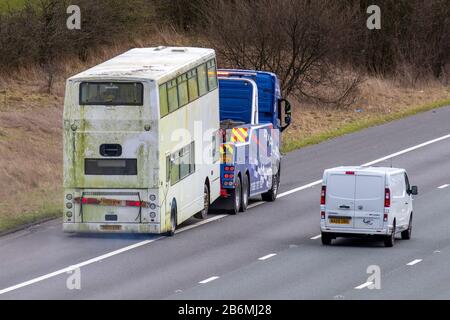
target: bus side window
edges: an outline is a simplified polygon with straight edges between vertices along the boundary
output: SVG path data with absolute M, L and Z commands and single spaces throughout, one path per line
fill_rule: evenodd
M 167 96 L 167 85 L 166 83 L 162 85 L 160 85 L 159 90 L 160 111 L 160 116 L 162 117 L 166 116 L 169 112 Z
M 201 96 L 205 95 L 208 91 L 207 77 L 207 73 L 206 64 L 202 64 L 197 68 L 198 78 L 199 96 Z
M 169 112 L 172 112 L 178 109 L 179 104 L 178 101 L 177 82 L 176 80 L 172 80 L 167 83 L 168 101 Z
M 190 159 L 191 161 L 190 152 L 190 145 L 187 146 L 181 149 L 180 154 L 180 179 L 182 179 L 189 175 L 190 173 Z
M 188 80 L 189 96 L 189 101 L 191 102 L 198 98 L 198 86 L 197 71 L 195 68 L 187 73 Z
M 180 179 L 180 161 L 179 152 L 175 152 L 177 153 L 173 154 L 173 161 L 171 161 L 170 177 L 171 185 L 175 185 Z
M 177 80 L 178 85 L 179 105 L 181 107 L 188 104 L 189 102 L 188 87 L 187 76 L 188 75 L 184 74 L 180 76 L 179 76 Z
M 208 79 L 209 91 L 211 91 L 217 88 L 217 74 L 215 60 L 211 60 L 207 63 L 208 67 Z

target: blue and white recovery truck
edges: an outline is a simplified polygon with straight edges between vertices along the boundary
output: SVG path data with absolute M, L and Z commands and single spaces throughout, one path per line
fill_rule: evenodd
M 250 198 L 260 195 L 264 201 L 275 201 L 277 196 L 280 182 L 281 158 L 280 146 L 281 142 L 281 133 L 291 124 L 291 107 L 289 102 L 281 97 L 280 84 L 276 75 L 269 72 L 238 70 L 224 70 L 218 70 L 220 117 L 222 145 L 220 149 L 222 158 L 221 167 L 221 196 L 214 205 L 215 208 L 224 209 L 233 214 L 246 211 Z

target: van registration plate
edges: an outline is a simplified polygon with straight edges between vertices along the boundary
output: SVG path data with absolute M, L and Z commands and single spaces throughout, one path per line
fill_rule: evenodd
M 330 223 L 335 224 L 342 224 L 340 225 L 350 224 L 350 218 L 348 217 L 332 217 L 330 218 L 329 219 Z

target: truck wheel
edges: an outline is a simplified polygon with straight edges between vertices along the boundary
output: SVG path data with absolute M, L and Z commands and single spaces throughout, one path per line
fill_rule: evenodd
M 409 222 L 408 229 L 402 232 L 401 233 L 401 238 L 404 240 L 409 240 L 411 239 L 412 231 L 412 214 L 411 214 Z
M 332 241 L 332 236 L 327 233 L 323 233 L 323 231 L 321 234 L 321 238 L 322 244 L 326 246 L 327 245 L 331 245 Z
M 384 241 L 385 248 L 386 247 L 393 247 L 395 242 L 396 226 L 394 222 L 394 224 L 392 234 L 386 237 Z
M 241 205 L 241 194 L 242 196 L 241 180 L 239 176 L 236 180 L 234 191 L 233 189 L 231 193 L 230 201 L 232 201 L 232 209 L 228 210 L 229 214 L 233 215 L 237 215 L 239 213 Z
M 267 192 L 262 194 L 262 199 L 263 201 L 272 202 L 276 200 L 278 192 L 280 181 L 280 170 L 279 168 L 277 174 L 272 176 L 272 188 Z
M 177 211 L 176 204 L 174 201 L 171 207 L 170 224 L 170 229 L 167 233 L 167 236 L 172 237 L 176 234 L 175 233 L 177 225 Z
M 247 210 L 249 201 L 250 189 L 250 184 L 248 175 L 245 175 L 243 180 L 242 189 L 242 198 L 241 203 L 240 212 L 244 212 Z
M 194 215 L 195 218 L 200 219 L 206 219 L 208 215 L 210 203 L 210 198 L 209 189 L 207 185 L 205 183 L 204 188 L 204 198 L 203 196 L 204 203 L 204 207 L 201 211 Z

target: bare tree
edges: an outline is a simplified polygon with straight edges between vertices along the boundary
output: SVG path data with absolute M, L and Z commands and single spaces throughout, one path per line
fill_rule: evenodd
M 306 1 L 286 0 L 272 1 L 268 0 L 238 1 L 230 1 L 216 0 L 207 9 L 207 15 L 209 25 L 208 36 L 217 50 L 224 64 L 232 67 L 243 68 L 249 68 L 274 72 L 280 76 L 283 94 L 288 95 L 294 94 L 315 99 L 319 101 L 338 104 L 356 88 L 359 78 L 348 79 L 348 85 L 343 84 L 344 91 L 339 93 L 334 97 L 320 97 L 320 93 L 310 89 L 322 84 L 333 85 L 332 76 L 339 76 L 331 73 L 333 69 L 330 65 L 339 43 L 334 39 L 348 31 L 343 17 L 348 17 L 334 1 Z

